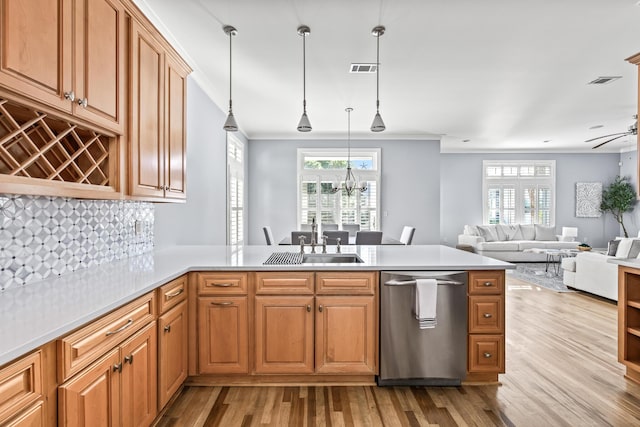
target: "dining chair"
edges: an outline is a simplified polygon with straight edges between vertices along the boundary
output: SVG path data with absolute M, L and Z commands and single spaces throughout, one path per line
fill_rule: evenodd
M 291 244 L 294 245 L 298 245 L 299 243 L 299 237 L 304 235 L 305 239 L 305 244 L 307 244 L 311 243 L 311 238 L 312 232 L 310 231 L 292 231 L 291 234 Z M 317 240 L 317 232 L 316 234 L 316 242 Z
M 265 226 L 264 225 L 263 230 L 265 236 L 266 244 L 269 245 L 273 245 L 275 244 L 271 228 L 269 227 L 271 226 Z
M 408 226 L 404 226 L 404 227 L 399 240 L 404 244 L 407 245 L 411 245 L 412 240 L 415 232 L 415 227 Z
M 355 245 L 380 245 L 382 241 L 382 231 L 356 231 Z
M 355 236 L 356 232 L 360 230 L 360 224 L 351 223 L 345 224 L 343 222 L 342 226 L 342 230 L 344 230 L 348 231 L 350 236 Z
M 330 231 L 337 230 L 338 230 L 338 224 L 332 223 L 324 223 L 320 225 L 323 231 L 328 230 L 326 231 L 332 230 Z
M 340 245 L 349 245 L 349 232 L 347 231 L 328 230 L 323 232 L 323 236 L 327 236 L 327 244 L 332 245 L 337 245 L 337 238 L 340 238 Z

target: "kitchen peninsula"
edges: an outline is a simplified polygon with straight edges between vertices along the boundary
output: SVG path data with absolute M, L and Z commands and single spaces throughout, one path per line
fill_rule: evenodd
M 147 407 L 151 421 L 188 376 L 191 383 L 208 384 L 259 382 L 255 376 L 266 375 L 267 381 L 285 382 L 284 371 L 267 360 L 273 352 L 287 352 L 288 344 L 270 348 L 263 340 L 275 335 L 290 337 L 286 334 L 266 330 L 259 310 L 276 310 L 283 301 L 293 308 L 304 299 L 301 312 L 331 312 L 331 303 L 339 301 L 342 308 L 355 301 L 358 313 L 367 319 L 367 332 L 371 337 L 364 364 L 322 367 L 318 365 L 318 328 L 321 320 L 315 320 L 315 367 L 297 365 L 288 373 L 293 382 L 308 383 L 321 381 L 372 383 L 378 371 L 378 285 L 381 271 L 469 271 L 467 298 L 469 348 L 467 381 L 496 381 L 499 372 L 504 372 L 504 270 L 512 268 L 511 264 L 444 246 L 350 246 L 341 248 L 344 254 L 357 254 L 362 263 L 307 263 L 292 265 L 263 265 L 271 254 L 283 250 L 273 246 L 189 246 L 168 248 L 120 261 L 78 271 L 24 286 L 9 288 L 0 295 L 0 364 L 4 371 L 30 356 L 42 352 L 42 365 L 35 372 L 45 378 L 44 395 L 59 387 L 58 416 L 65 413 L 65 405 L 73 405 L 78 378 L 104 361 L 107 372 L 118 371 L 123 373 L 143 357 L 149 358 L 152 375 L 147 390 L 158 388 L 166 392 L 155 408 L 155 396 Z M 176 373 L 173 383 L 164 384 L 162 365 L 168 359 L 182 361 L 189 366 Z M 163 339 L 179 329 L 185 332 L 176 344 L 163 344 Z M 183 345 L 189 348 L 176 359 L 162 355 Z M 312 319 L 306 332 L 314 337 L 314 323 Z M 223 334 L 217 342 L 207 340 L 214 334 Z M 158 387 L 155 379 L 156 359 L 158 364 Z M 350 342 L 343 336 L 332 342 Z M 494 329 L 488 327 L 487 320 L 495 321 Z M 314 343 L 310 340 L 312 364 Z

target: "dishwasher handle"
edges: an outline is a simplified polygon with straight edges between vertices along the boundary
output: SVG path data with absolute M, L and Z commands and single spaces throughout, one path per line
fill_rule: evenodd
M 385 286 L 399 286 L 416 285 L 416 280 L 389 280 L 384 283 Z M 436 279 L 438 285 L 451 285 L 460 286 L 465 284 L 462 282 L 450 280 L 440 279 Z

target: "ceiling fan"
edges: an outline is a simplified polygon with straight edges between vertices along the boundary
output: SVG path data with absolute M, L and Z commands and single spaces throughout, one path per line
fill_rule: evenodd
M 637 135 L 637 119 L 638 115 L 634 115 L 634 119 L 636 119 L 635 123 L 633 125 L 629 126 L 628 131 L 624 132 L 606 135 L 601 136 L 594 138 L 586 140 L 585 142 L 591 142 L 603 138 L 614 137 L 612 138 L 600 143 L 591 149 L 596 149 L 610 142 L 625 136 L 633 135 Z

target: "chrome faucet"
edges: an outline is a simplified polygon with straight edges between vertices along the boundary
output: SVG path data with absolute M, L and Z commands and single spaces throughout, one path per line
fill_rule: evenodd
M 341 238 L 337 237 L 339 238 L 336 238 L 337 247 L 336 248 L 336 253 L 341 253 Z
M 317 244 L 315 236 L 317 229 L 317 225 L 314 217 L 312 221 L 311 228 L 312 229 L 311 234 L 311 242 L 309 245 L 305 244 L 305 236 L 299 236 L 300 246 L 300 253 L 304 255 L 304 246 L 311 246 L 311 253 L 315 254 L 315 248 Z M 326 253 L 326 239 L 323 244 L 323 253 Z

